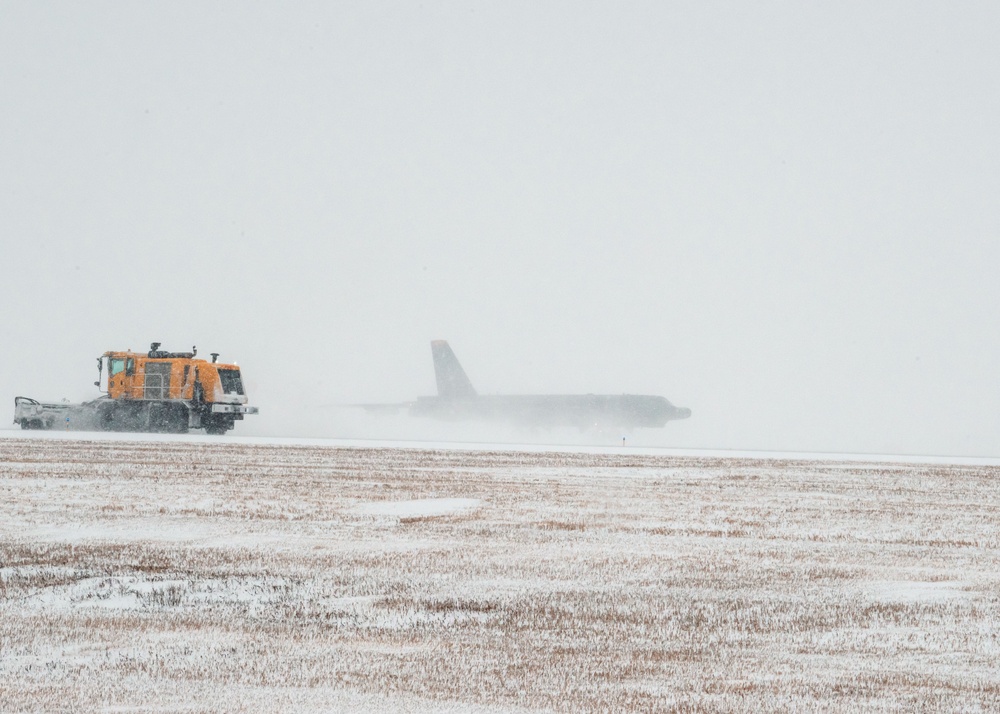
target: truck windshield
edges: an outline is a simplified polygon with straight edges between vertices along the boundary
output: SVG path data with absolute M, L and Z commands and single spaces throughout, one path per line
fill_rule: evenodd
M 222 389 L 225 394 L 230 394 L 243 395 L 244 391 L 241 379 L 240 371 L 237 369 L 218 369 Z
M 125 368 L 125 360 L 118 358 L 111 358 L 110 363 L 109 372 L 111 376 L 117 375 L 117 374 L 122 372 Z

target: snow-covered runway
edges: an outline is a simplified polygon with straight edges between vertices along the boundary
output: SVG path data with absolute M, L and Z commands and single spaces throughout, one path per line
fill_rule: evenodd
M 984 711 L 1000 708 L 1000 483 L 1000 467 L 987 462 L 934 463 L 648 453 L 607 450 L 500 450 L 231 441 L 196 438 L 71 438 L 4 435 L 0 445 L 0 710 L 359 711 L 706 711 L 918 709 Z

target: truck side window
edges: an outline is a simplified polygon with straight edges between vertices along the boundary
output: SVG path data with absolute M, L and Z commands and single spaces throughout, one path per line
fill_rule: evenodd
M 127 358 L 126 363 L 125 370 L 126 376 L 133 376 L 135 372 L 135 362 L 134 358 Z
M 109 374 L 112 376 L 116 375 L 122 372 L 125 368 L 125 360 L 118 358 L 111 358 L 110 361 Z

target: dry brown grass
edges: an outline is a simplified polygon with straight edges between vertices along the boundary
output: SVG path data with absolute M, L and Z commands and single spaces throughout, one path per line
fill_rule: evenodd
M 690 712 L 926 710 L 985 711 L 1000 709 L 1000 569 L 997 468 L 985 467 L 595 455 L 263 446 L 204 442 L 98 442 L 5 438 L 0 447 L 0 711 L 100 711 L 127 708 L 196 711 L 631 711 Z M 476 507 L 425 513 L 404 506 L 436 499 L 476 499 Z M 399 513 L 358 509 L 377 502 L 404 504 Z

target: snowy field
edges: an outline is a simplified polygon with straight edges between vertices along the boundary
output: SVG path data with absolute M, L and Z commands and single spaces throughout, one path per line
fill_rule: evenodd
M 0 711 L 390 711 L 423 712 L 574 711 L 1000 711 L 1000 466 L 983 461 L 958 463 L 824 458 L 797 459 L 602 450 L 502 450 L 256 442 L 246 440 L 5 434 L 0 441 Z

